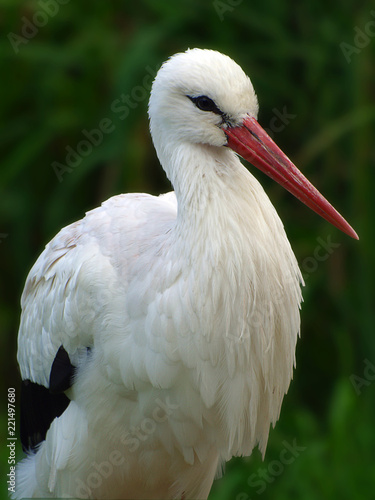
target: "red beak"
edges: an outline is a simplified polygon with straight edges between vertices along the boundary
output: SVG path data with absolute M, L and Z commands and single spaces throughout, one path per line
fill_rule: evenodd
M 254 118 L 249 116 L 244 119 L 242 126 L 232 128 L 228 128 L 224 130 L 228 138 L 227 146 L 244 158 L 281 185 L 301 201 L 318 214 L 345 233 L 354 238 L 359 239 L 355 231 L 335 209 L 306 178 L 280 149 L 258 123 Z

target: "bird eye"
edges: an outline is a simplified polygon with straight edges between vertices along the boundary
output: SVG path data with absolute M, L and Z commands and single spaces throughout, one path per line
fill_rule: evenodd
M 214 102 L 209 98 L 205 96 L 200 96 L 199 98 L 198 96 L 196 103 L 197 107 L 203 111 L 211 111 L 215 110 L 216 106 Z
M 220 110 L 212 99 L 204 95 L 202 96 L 194 97 L 188 96 L 191 101 L 201 110 L 204 111 L 213 112 L 220 115 L 223 115 L 223 112 Z

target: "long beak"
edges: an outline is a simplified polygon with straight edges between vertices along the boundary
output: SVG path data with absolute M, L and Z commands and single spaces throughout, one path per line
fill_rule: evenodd
M 359 239 L 355 231 L 335 209 L 306 178 L 280 149 L 258 123 L 253 117 L 248 116 L 244 120 L 242 126 L 230 128 L 224 130 L 228 138 L 227 146 L 244 158 L 281 185 L 301 201 L 318 214 L 345 233 L 354 238 Z

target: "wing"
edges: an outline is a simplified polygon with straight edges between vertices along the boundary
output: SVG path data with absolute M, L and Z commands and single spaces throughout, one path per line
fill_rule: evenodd
M 89 357 L 95 347 L 95 325 L 105 305 L 117 295 L 117 285 L 126 288 L 128 272 L 139 254 L 141 244 L 151 226 L 153 234 L 158 231 L 158 225 L 165 230 L 165 225 L 172 224 L 176 216 L 177 203 L 173 192 L 159 197 L 138 194 L 120 195 L 107 200 L 102 206 L 86 214 L 85 218 L 62 229 L 45 248 L 28 275 L 21 300 L 22 312 L 18 340 L 18 360 L 23 381 L 21 409 L 21 437 L 25 449 L 34 448 L 42 441 L 53 419 L 61 414 L 70 403 L 65 393 L 74 381 L 75 369 Z

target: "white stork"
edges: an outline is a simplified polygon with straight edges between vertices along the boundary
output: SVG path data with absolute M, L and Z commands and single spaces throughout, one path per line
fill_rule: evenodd
M 261 186 L 241 163 L 236 152 L 271 177 L 319 214 L 355 239 L 358 235 L 286 157 L 256 121 L 258 105 L 251 81 L 233 60 L 215 51 L 195 49 L 177 54 L 163 64 L 154 81 L 149 106 L 151 133 L 159 160 L 176 191 L 157 197 L 145 194 L 118 195 L 59 232 L 46 247 L 28 275 L 23 295 L 18 354 L 23 381 L 22 396 L 21 435 L 27 455 L 16 468 L 16 497 L 116 499 L 207 499 L 213 480 L 222 464 L 233 456 L 249 455 L 257 444 L 264 455 L 270 426 L 278 420 L 282 400 L 292 377 L 300 321 L 301 275 L 282 223 Z

